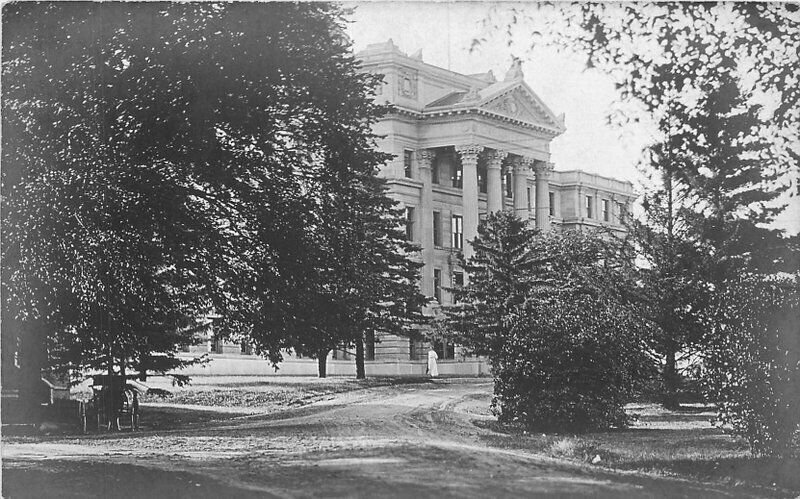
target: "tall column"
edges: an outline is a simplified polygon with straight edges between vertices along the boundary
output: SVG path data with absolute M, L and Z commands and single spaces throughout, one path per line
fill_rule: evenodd
M 512 163 L 513 169 L 513 203 L 515 215 L 523 220 L 527 221 L 530 216 L 528 208 L 527 190 L 529 177 L 533 160 L 526 158 L 518 158 Z
M 502 177 L 502 162 L 508 153 L 503 151 L 495 150 L 487 154 L 487 211 L 490 213 L 501 211 L 503 206 Z
M 535 161 L 535 170 L 536 176 L 535 180 L 536 190 L 535 208 L 536 212 L 535 224 L 536 228 L 546 231 L 550 229 L 549 202 L 549 181 L 553 168 L 551 163 Z
M 416 152 L 417 165 L 422 187 L 419 206 L 420 228 L 420 241 L 422 249 L 422 256 L 423 264 L 421 280 L 421 291 L 426 296 L 432 297 L 434 292 L 433 279 L 434 257 L 432 188 L 431 165 L 434 159 L 435 151 L 422 149 Z
M 462 145 L 455 148 L 461 159 L 463 184 L 462 191 L 463 243 L 463 251 L 465 259 L 469 260 L 473 254 L 473 250 L 470 243 L 477 235 L 477 230 L 479 218 L 478 203 L 478 191 L 477 168 L 478 156 L 484 147 L 477 145 Z

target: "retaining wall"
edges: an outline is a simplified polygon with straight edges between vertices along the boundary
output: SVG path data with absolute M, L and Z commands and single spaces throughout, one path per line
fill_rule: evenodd
M 280 363 L 277 372 L 267 360 L 254 356 L 224 355 L 212 355 L 212 360 L 205 365 L 191 366 L 180 371 L 180 374 L 195 376 L 315 376 L 319 373 L 316 359 L 287 359 Z M 424 376 L 427 362 L 422 361 L 365 361 L 365 371 L 367 376 Z M 438 362 L 439 373 L 443 376 L 485 376 L 490 374 L 488 363 L 482 358 L 469 358 L 462 361 L 448 360 Z M 332 376 L 355 376 L 355 360 L 339 360 L 327 359 L 327 375 Z

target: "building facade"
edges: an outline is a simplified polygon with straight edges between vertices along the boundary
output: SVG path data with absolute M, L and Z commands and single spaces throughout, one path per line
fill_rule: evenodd
M 379 148 L 396 156 L 379 173 L 387 180 L 390 195 L 406 209 L 407 238 L 421 246 L 422 272 L 421 289 L 438 304 L 448 304 L 453 299 L 445 289 L 461 284 L 468 278 L 458 264 L 460 252 L 468 259 L 473 249 L 467 242 L 476 237 L 479 220 L 492 212 L 509 209 L 541 230 L 588 229 L 603 228 L 623 232 L 621 220 L 634 196 L 632 183 L 579 171 L 556 171 L 550 159 L 550 142 L 565 131 L 564 117 L 555 115 L 526 83 L 519 63 L 515 62 L 500 81 L 491 73 L 464 75 L 425 63 L 419 53 L 409 57 L 390 41 L 372 45 L 357 55 L 365 72 L 385 75 L 375 97 L 378 102 L 392 105 L 392 111 L 375 126 L 374 132 L 382 137 Z M 382 337 L 376 346 L 375 359 L 402 357 L 416 361 L 427 346 L 400 337 Z M 458 349 L 445 344 L 436 344 L 440 358 L 459 360 Z M 428 313 L 437 313 L 435 305 Z
M 468 278 L 459 266 L 459 255 L 469 258 L 472 250 L 468 242 L 476 237 L 479 220 L 491 211 L 510 210 L 542 230 L 589 229 L 604 228 L 620 232 L 625 231 L 620 222 L 634 196 L 632 183 L 579 171 L 555 171 L 550 158 L 550 141 L 565 131 L 564 117 L 555 115 L 525 82 L 519 63 L 513 64 L 501 81 L 491 73 L 464 75 L 425 63 L 419 53 L 408 57 L 390 39 L 356 54 L 366 72 L 383 75 L 383 83 L 377 90 L 375 101 L 392 105 L 392 111 L 376 124 L 373 132 L 382 137 L 378 147 L 396 157 L 382 168 L 379 174 L 387 180 L 389 195 L 405 209 L 407 238 L 421 246 L 422 273 L 420 286 L 424 294 L 434 300 L 426 313 L 437 314 L 439 306 L 453 302 L 447 289 L 462 283 Z M 366 346 L 367 374 L 423 374 L 429 342 L 389 335 L 368 339 Z M 247 347 L 214 341 L 191 349 L 193 353 L 207 348 L 216 360 L 203 373 L 263 374 L 269 372 L 266 362 L 251 355 Z M 444 374 L 483 374 L 488 371 L 483 359 L 470 358 L 459 347 L 444 340 L 433 343 L 440 357 L 440 371 Z M 280 374 L 315 374 L 316 362 L 289 354 L 281 365 Z M 353 374 L 353 353 L 345 349 L 330 353 L 329 374 Z

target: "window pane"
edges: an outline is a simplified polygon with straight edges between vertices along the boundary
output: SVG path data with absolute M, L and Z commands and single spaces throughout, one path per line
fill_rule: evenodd
M 452 247 L 458 249 L 463 249 L 462 221 L 462 217 L 459 215 L 452 215 Z
M 442 241 L 441 212 L 433 211 L 433 240 L 434 246 L 442 247 Z
M 462 167 L 460 162 L 457 161 L 452 163 L 453 169 L 453 174 L 451 178 L 452 186 L 456 188 L 462 188 Z
M 415 209 L 412 207 L 406 207 L 406 238 L 409 242 L 414 240 L 414 225 Z
M 441 303 L 441 270 L 437 269 L 434 269 L 434 297 L 437 301 Z
M 404 150 L 404 169 L 405 177 L 412 178 L 412 150 Z

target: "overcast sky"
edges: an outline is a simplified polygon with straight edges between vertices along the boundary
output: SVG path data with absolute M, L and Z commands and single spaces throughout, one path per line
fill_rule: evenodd
M 511 63 L 513 54 L 522 58 L 525 81 L 556 114 L 565 113 L 567 131 L 552 141 L 551 156 L 557 170 L 578 169 L 634 182 L 637 191 L 642 178 L 636 167 L 642 149 L 650 140 L 652 130 L 644 125 L 622 129 L 605 124 L 616 95 L 610 78 L 596 70 L 585 71 L 582 58 L 558 53 L 553 49 L 538 46 L 530 52 L 524 49 L 537 40 L 531 34 L 519 29 L 513 32 L 514 47 L 507 46 L 508 36 L 503 30 L 485 30 L 482 24 L 492 8 L 501 9 L 509 5 L 498 2 L 379 2 L 342 2 L 345 6 L 355 9 L 348 31 L 357 52 L 372 43 L 382 43 L 391 38 L 400 50 L 410 55 L 421 49 L 424 62 L 468 74 L 492 70 L 498 79 L 502 79 Z M 797 197 L 786 199 L 790 208 L 778 218 L 777 225 L 793 232 L 800 232 L 800 204 Z M 470 51 L 473 39 L 487 36 L 492 34 L 474 50 Z

